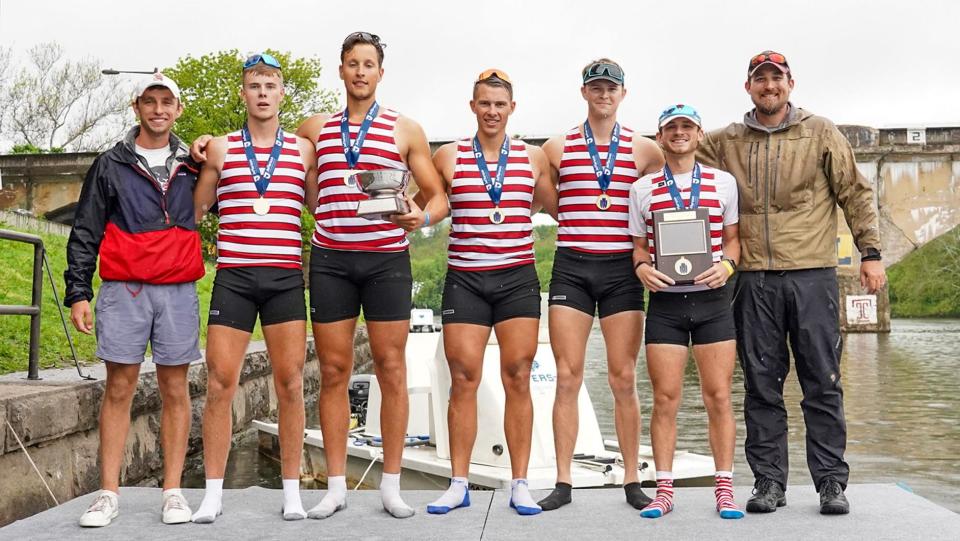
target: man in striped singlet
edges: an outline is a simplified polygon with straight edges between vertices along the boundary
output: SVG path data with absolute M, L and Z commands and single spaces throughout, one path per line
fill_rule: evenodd
M 418 123 L 378 104 L 375 90 L 383 75 L 383 45 L 378 36 L 363 31 L 349 34 L 342 45 L 339 73 L 344 83 L 348 106 L 341 113 L 315 115 L 303 123 L 297 132 L 314 143 L 319 173 L 319 196 L 315 213 L 316 223 L 310 259 L 310 312 L 321 372 L 319 406 L 328 476 L 328 493 L 308 514 L 312 518 L 323 519 L 346 507 L 346 448 L 349 418 L 348 383 L 352 372 L 355 328 L 361 309 L 367 326 L 377 379 L 383 398 L 380 414 L 383 443 L 383 472 L 380 486 L 383 508 L 398 519 L 413 516 L 414 510 L 403 502 L 399 488 L 402 453 L 408 420 L 405 350 L 409 329 L 412 281 L 406 232 L 442 220 L 449 212 L 441 181 L 431 162 L 429 144 Z M 411 171 L 422 194 L 423 210 L 410 199 L 411 212 L 384 220 L 357 216 L 358 202 L 369 198 L 347 179 L 352 171 L 384 169 Z
M 484 352 L 493 327 L 500 349 L 500 373 L 505 393 L 504 428 L 512 471 L 510 506 L 523 516 L 542 512 L 528 491 L 526 478 L 531 446 L 533 409 L 529 386 L 531 366 L 537 349 L 540 308 L 540 287 L 534 263 L 532 212 L 539 207 L 555 205 L 555 193 L 549 174 L 549 166 L 542 149 L 508 137 L 507 122 L 515 107 L 511 78 L 501 70 L 491 69 L 481 72 L 474 83 L 471 107 L 479 125 L 474 137 L 443 145 L 432 159 L 443 180 L 450 199 L 452 216 L 442 308 L 444 348 L 452 379 L 448 416 L 452 473 L 448 492 L 427 507 L 429 513 L 444 514 L 453 509 L 470 505 L 467 478 L 477 430 L 477 391 L 483 370 Z
M 697 147 L 704 137 L 698 113 L 688 105 L 674 105 L 665 110 L 659 118 L 657 140 L 664 150 L 666 164 L 661 170 L 643 177 L 634 184 L 630 193 L 630 233 L 633 237 L 635 272 L 650 293 L 646 330 L 646 360 L 654 394 L 651 430 L 657 481 L 657 496 L 640 514 L 647 518 L 659 518 L 673 509 L 673 485 L 672 464 L 676 441 L 676 416 L 680 403 L 689 344 L 691 340 L 700 378 L 703 401 L 708 414 L 709 440 L 716 468 L 715 484 L 716 508 L 721 518 L 735 519 L 744 517 L 733 498 L 732 471 L 736 432 L 730 397 L 735 358 L 735 329 L 727 280 L 734 274 L 740 253 L 738 226 L 738 193 L 736 181 L 729 173 L 699 164 L 695 159 Z M 655 267 L 653 215 L 699 208 L 704 206 L 709 212 L 709 234 L 713 265 L 695 277 L 692 284 L 680 285 Z
M 302 382 L 306 334 L 306 316 L 301 258 L 301 211 L 305 201 L 310 202 L 315 199 L 316 169 L 311 142 L 281 129 L 278 114 L 284 91 L 282 69 L 275 57 L 264 53 L 246 59 L 242 75 L 242 94 L 247 110 L 247 120 L 241 130 L 210 140 L 195 194 L 198 221 L 216 202 L 220 219 L 217 240 L 217 270 L 209 311 L 206 354 L 208 382 L 203 431 L 206 488 L 203 500 L 192 521 L 196 523 L 212 523 L 222 511 L 222 486 L 232 433 L 231 405 L 238 383 L 248 342 L 259 314 L 273 373 L 278 402 L 283 493 L 282 516 L 287 521 L 307 518 L 299 494 L 300 465 L 305 421 Z
M 640 413 L 635 374 L 643 327 L 644 289 L 633 273 L 631 255 L 633 246 L 628 231 L 628 197 L 630 186 L 641 176 L 660 169 L 664 157 L 655 143 L 617 122 L 617 110 L 626 93 L 623 70 L 616 62 L 603 58 L 589 63 L 582 71 L 581 95 L 587 104 L 587 121 L 548 141 L 542 146 L 551 164 L 551 172 L 559 193 L 557 249 L 549 293 L 549 324 L 551 344 L 556 361 L 558 381 L 553 414 L 553 424 L 557 464 L 557 483 L 553 492 L 538 503 L 548 511 L 571 502 L 571 466 L 578 430 L 578 395 L 583 382 L 586 345 L 596 313 L 599 317 L 607 354 L 608 380 L 614 396 L 615 425 L 625 468 L 624 487 L 627 502 L 639 510 L 651 501 L 641 490 L 638 476 Z

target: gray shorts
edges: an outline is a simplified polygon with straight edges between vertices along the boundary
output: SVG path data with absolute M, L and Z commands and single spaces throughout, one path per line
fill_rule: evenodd
M 148 341 L 152 347 L 153 362 L 158 365 L 182 365 L 201 358 L 199 347 L 199 304 L 195 283 L 153 285 L 134 282 L 104 281 L 99 290 L 95 307 L 97 347 L 96 356 L 106 361 L 127 364 L 143 363 Z

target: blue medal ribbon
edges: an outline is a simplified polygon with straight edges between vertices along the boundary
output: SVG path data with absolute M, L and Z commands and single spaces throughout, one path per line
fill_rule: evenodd
M 351 145 L 349 129 L 349 111 L 345 108 L 342 115 L 340 125 L 341 139 L 345 157 L 349 169 L 353 169 L 359 161 L 361 151 L 368 131 L 373 121 L 378 115 L 379 107 L 378 103 L 374 101 L 367 113 L 358 131 L 356 141 Z
M 504 179 L 510 150 L 510 140 L 509 136 L 505 136 L 498 159 L 496 171 L 496 178 L 491 178 L 488 167 L 478 139 L 475 135 L 472 142 L 472 148 L 477 165 L 485 188 L 495 207 L 498 207 L 501 199 Z
M 697 209 L 699 204 L 701 185 L 701 172 L 699 164 L 695 162 L 692 174 L 689 205 L 684 204 L 679 188 L 677 186 L 669 166 L 665 164 L 663 169 L 667 187 L 671 197 L 677 210 L 693 209 Z
M 592 131 L 587 120 L 583 126 L 585 140 L 587 145 L 588 152 L 601 192 L 605 194 L 611 181 L 619 146 L 619 140 L 620 128 L 619 123 L 615 123 L 612 133 L 607 155 L 607 162 L 605 168 L 602 164 Z
M 243 146 L 252 178 L 258 193 L 260 197 L 264 197 L 276 166 L 284 143 L 283 131 L 278 126 L 275 142 L 272 149 L 264 170 L 261 172 L 247 124 L 244 123 L 241 132 Z

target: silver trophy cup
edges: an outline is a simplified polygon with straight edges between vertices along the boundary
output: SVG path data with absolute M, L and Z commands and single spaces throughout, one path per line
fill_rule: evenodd
M 404 197 L 404 193 L 409 182 L 411 174 L 407 171 L 397 170 L 375 170 L 373 171 L 358 171 L 349 176 L 348 182 L 357 186 L 365 193 L 369 195 L 369 199 L 360 201 L 357 210 L 357 215 L 367 217 L 384 216 L 394 214 L 405 214 L 411 211 Z

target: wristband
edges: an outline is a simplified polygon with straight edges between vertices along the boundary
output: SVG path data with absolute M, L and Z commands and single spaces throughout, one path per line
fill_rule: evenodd
M 424 211 L 424 222 L 422 226 L 423 227 L 429 226 L 430 224 L 430 215 L 428 211 Z
M 644 260 L 642 260 L 635 264 L 634 268 L 635 272 L 640 266 L 645 264 L 647 265 L 651 265 L 651 262 Z
M 735 267 L 732 261 L 728 259 L 724 259 L 720 262 L 728 273 L 728 278 L 735 273 Z

